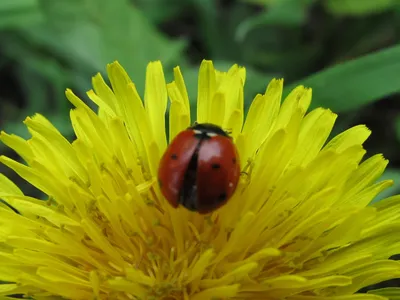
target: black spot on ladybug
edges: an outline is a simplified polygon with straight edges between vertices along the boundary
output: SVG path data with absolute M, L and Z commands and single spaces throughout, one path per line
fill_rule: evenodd
M 177 154 L 172 154 L 171 157 L 171 159 L 175 160 L 179 159 L 178 158 Z
M 232 163 L 235 164 L 236 164 L 237 160 L 235 157 L 232 159 Z
M 226 193 L 222 193 L 218 196 L 218 200 L 221 201 L 222 201 L 226 200 L 227 196 L 227 194 Z
M 220 169 L 221 165 L 217 163 L 215 163 L 211 165 L 212 169 Z

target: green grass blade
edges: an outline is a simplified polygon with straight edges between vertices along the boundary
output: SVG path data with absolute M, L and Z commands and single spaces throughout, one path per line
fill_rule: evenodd
M 393 47 L 367 55 L 358 59 L 339 64 L 298 81 L 288 86 L 285 90 L 286 95 L 294 86 L 302 85 L 313 88 L 313 98 L 312 107 L 318 107 L 320 106 L 329 108 L 336 112 L 344 112 L 359 108 L 389 95 L 400 92 L 400 44 Z

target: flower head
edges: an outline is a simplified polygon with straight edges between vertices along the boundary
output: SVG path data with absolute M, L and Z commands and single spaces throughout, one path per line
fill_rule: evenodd
M 362 145 L 371 133 L 365 126 L 356 126 L 327 141 L 337 116 L 329 110 L 318 108 L 306 114 L 311 98 L 311 90 L 300 86 L 293 90 L 281 105 L 283 80 L 273 80 L 262 95 L 256 95 L 244 122 L 243 99 L 245 69 L 235 65 L 226 73 L 215 70 L 211 61 L 203 61 L 199 73 L 197 121 L 217 124 L 230 132 L 238 148 L 244 172 L 236 192 L 226 205 L 210 215 L 204 216 L 181 208 L 173 209 L 162 196 L 156 179 L 159 160 L 167 146 L 165 119 L 169 95 L 169 140 L 191 124 L 189 99 L 179 67 L 174 69 L 174 82 L 166 84 L 160 62 L 151 62 L 147 67 L 144 103 L 123 68 L 117 63 L 109 64 L 107 69 L 111 87 L 97 74 L 93 79 L 93 89 L 87 95 L 100 108 L 96 114 L 70 90 L 65 91 L 68 99 L 75 107 L 71 112 L 71 119 L 77 140 L 69 143 L 46 118 L 38 114 L 24 121 L 33 137 L 28 140 L 2 132 L 1 140 L 23 158 L 25 165 L 2 155 L 1 161 L 48 196 L 47 200 L 43 201 L 24 195 L 17 186 L 4 176 L 0 176 L 0 197 L 18 213 L 6 205 L 0 206 L 0 280 L 8 282 L 0 286 L 0 295 L 23 294 L 36 299 L 54 299 L 59 296 L 71 299 L 272 299 L 385 299 L 374 294 L 355 294 L 361 287 L 400 276 L 400 263 L 387 259 L 400 250 L 399 219 L 400 197 L 396 196 L 373 205 L 367 206 L 379 192 L 391 185 L 391 181 L 376 182 L 388 162 L 379 154 L 361 162 L 365 152 Z

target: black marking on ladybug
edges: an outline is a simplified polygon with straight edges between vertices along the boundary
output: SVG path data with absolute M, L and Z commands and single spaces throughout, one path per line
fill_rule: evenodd
M 218 196 L 218 200 L 221 201 L 222 201 L 226 200 L 227 196 L 227 194 L 226 193 L 222 193 Z
M 198 139 L 199 140 L 204 140 L 212 138 L 212 137 L 218 135 L 216 134 L 212 134 L 198 130 L 193 130 L 194 134 L 194 137 Z
M 186 208 L 191 211 L 197 211 L 198 207 L 197 206 L 198 194 L 197 183 L 196 185 L 197 178 L 198 156 L 200 147 L 204 139 L 200 139 L 192 156 L 185 173 L 184 178 L 183 184 L 179 193 L 179 198 L 178 202 Z
M 215 164 L 212 164 L 212 167 L 211 165 L 212 169 L 217 170 L 215 169 L 220 169 L 221 165 L 217 163 L 213 163 Z
M 175 153 L 171 155 L 171 159 L 176 160 L 178 159 L 177 153 L 176 155 Z
M 198 124 L 197 123 L 190 127 L 188 127 L 194 131 L 196 137 L 200 139 L 209 139 L 213 137 L 213 136 L 220 135 L 226 137 L 230 137 L 222 128 L 216 125 L 208 123 L 204 123 Z

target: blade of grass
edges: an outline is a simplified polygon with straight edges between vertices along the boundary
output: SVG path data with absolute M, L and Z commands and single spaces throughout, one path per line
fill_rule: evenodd
M 336 112 L 343 112 L 353 110 L 380 99 L 385 96 L 400 92 L 400 44 L 396 46 L 364 56 L 358 59 L 339 64 L 305 78 L 287 86 L 285 90 L 285 95 L 298 84 L 313 88 L 313 98 L 312 107 L 318 107 L 320 106 L 329 108 Z

